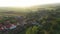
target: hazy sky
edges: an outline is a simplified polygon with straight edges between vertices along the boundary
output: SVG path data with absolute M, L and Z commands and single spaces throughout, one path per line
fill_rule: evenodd
M 47 4 L 56 3 L 60 3 L 60 0 L 0 0 L 0 7 L 7 7 L 5 6 L 11 7 L 9 6 L 16 7 L 27 7 L 35 5 Z

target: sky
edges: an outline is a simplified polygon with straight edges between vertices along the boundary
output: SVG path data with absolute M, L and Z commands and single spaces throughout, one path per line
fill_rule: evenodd
M 0 7 L 28 7 L 32 6 L 37 5 L 49 4 L 56 3 L 60 3 L 60 0 L 0 0 Z

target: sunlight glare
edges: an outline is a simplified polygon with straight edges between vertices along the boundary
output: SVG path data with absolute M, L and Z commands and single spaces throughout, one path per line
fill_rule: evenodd
M 60 0 L 0 0 L 0 7 L 29 7 L 37 5 L 47 4 L 54 3 L 60 3 Z

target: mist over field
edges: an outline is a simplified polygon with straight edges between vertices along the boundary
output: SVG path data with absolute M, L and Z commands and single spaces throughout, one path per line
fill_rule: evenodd
M 30 7 L 20 8 L 22 7 L 0 7 L 0 34 L 60 34 L 60 3 L 55 3 L 57 4 L 50 4 L 42 5 L 38 5 Z

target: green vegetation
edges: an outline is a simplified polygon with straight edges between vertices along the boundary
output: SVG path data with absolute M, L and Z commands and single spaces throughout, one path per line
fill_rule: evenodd
M 34 33 L 36 34 L 60 34 L 60 9 L 59 8 L 55 8 L 53 11 L 53 9 L 51 10 L 45 9 L 47 10 L 44 9 L 33 13 L 29 13 L 27 17 L 31 19 L 29 20 L 34 20 L 38 23 L 40 23 L 37 25 L 43 25 L 39 27 L 41 28 L 39 28 L 37 33 L 36 33 L 34 29 Z M 28 33 L 30 30 L 27 32 Z M 31 33 L 33 32 L 32 30 Z M 32 27 L 32 29 L 33 29 L 33 28 Z M 36 31 L 37 31 L 37 30 L 36 29 Z
M 40 27 L 36 26 L 35 26 L 28 28 L 26 32 L 26 34 L 37 34 L 38 28 Z
M 18 10 L 18 12 L 13 12 L 12 14 L 14 14 L 14 16 L 13 16 L 10 14 L 10 15 L 8 15 L 8 16 L 12 16 L 12 17 L 3 17 L 3 16 L 7 16 L 7 15 L 3 15 L 2 17 L 4 18 L 0 19 L 0 21 L 1 23 L 4 23 L 6 20 L 9 20 L 11 23 L 16 23 L 20 21 L 17 21 L 17 18 L 14 17 L 18 15 L 18 16 L 21 16 L 22 15 L 23 17 L 26 17 L 23 20 L 25 23 L 27 23 L 27 24 L 24 24 L 24 26 L 19 26 L 15 30 L 10 30 L 10 31 L 8 31 L 8 34 L 60 34 L 60 5 L 54 6 L 54 5 L 53 6 L 50 5 L 50 6 L 49 5 L 48 6 L 46 5 L 46 7 L 45 6 L 44 7 L 35 6 L 35 7 L 33 7 L 33 8 L 31 7 L 31 8 L 23 9 L 21 11 L 24 11 L 24 12 L 19 12 L 20 10 Z M 17 9 L 16 10 L 15 9 L 12 10 L 17 11 Z M 4 14 L 7 14 L 4 12 Z M 20 23 L 22 23 L 21 21 Z M 25 11 L 27 11 L 25 12 Z M 3 12 L 2 13 L 3 14 Z M 35 8 L 36 7 L 36 8 Z M 39 7 L 39 8 L 38 7 Z M 32 8 L 32 9 L 31 8 Z M 11 9 L 10 9 L 11 10 Z M 23 15 L 22 14 L 23 14 Z M 15 19 L 14 18 L 15 18 Z

